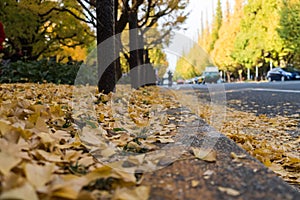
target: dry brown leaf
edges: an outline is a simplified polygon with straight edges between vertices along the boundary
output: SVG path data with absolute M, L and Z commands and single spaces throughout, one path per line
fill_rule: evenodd
M 174 143 L 175 141 L 171 138 L 163 137 L 159 137 L 161 138 L 157 138 L 157 142 L 158 140 L 159 142 L 164 144 L 167 143 Z
M 67 162 L 63 160 L 62 161 L 62 157 L 63 156 L 59 155 L 52 153 L 47 152 L 43 150 L 37 149 L 39 150 L 36 150 L 37 155 L 44 159 L 45 160 L 52 162 Z
M 10 171 L 13 168 L 21 162 L 23 160 L 19 157 L 16 157 L 16 156 L 6 152 L 1 151 L 3 152 L 0 152 L 0 171 L 5 175 L 7 175 Z
M 46 120 L 41 117 L 39 117 L 36 122 L 36 123 L 35 127 L 38 131 L 48 133 L 49 131 L 49 127 L 48 129 L 46 122 L 44 121 Z
M 242 159 L 247 157 L 247 155 L 245 154 L 238 155 L 234 152 L 231 152 L 230 154 L 231 158 L 238 160 L 236 159 Z
M 36 188 L 42 187 L 43 186 L 51 180 L 52 173 L 54 172 L 55 166 L 54 164 L 47 164 L 43 165 L 33 164 L 26 164 L 25 167 L 25 174 L 28 181 Z
M 146 186 L 137 186 L 139 187 L 129 188 L 118 188 L 115 192 L 113 198 L 112 196 L 112 200 L 145 200 L 149 199 L 150 191 L 150 187 Z
M 78 160 L 78 165 L 89 166 L 95 163 L 96 161 L 95 162 L 94 157 L 90 156 L 86 156 Z
M 196 180 L 192 180 L 191 183 L 192 188 L 193 187 L 197 187 L 200 183 L 200 181 Z
M 215 150 L 209 149 L 198 148 L 192 147 L 192 150 L 195 157 L 202 160 L 209 162 L 215 162 L 217 159 L 217 154 Z
M 31 185 L 27 182 L 26 182 L 19 187 L 11 189 L 12 190 L 3 191 L 1 195 L 0 194 L 0 199 L 24 199 L 33 200 L 37 200 L 39 199 L 35 191 L 35 190 L 32 185 Z
M 80 177 L 73 175 L 68 174 L 68 175 L 55 176 L 56 178 L 53 183 L 52 189 L 52 195 L 56 197 L 63 198 L 72 199 L 76 199 L 78 196 L 83 186 L 87 185 L 89 182 L 89 180 L 85 177 Z
M 218 191 L 219 189 L 220 191 L 225 193 L 231 196 L 239 196 L 240 194 L 240 192 L 234 189 L 225 187 L 218 187 Z
M 214 175 L 214 171 L 212 170 L 208 170 L 203 173 L 204 179 L 209 179 L 210 178 L 213 173 Z
M 8 132 L 9 134 L 12 128 L 11 123 L 8 121 L 1 119 L 0 122 L 0 136 L 5 136 Z

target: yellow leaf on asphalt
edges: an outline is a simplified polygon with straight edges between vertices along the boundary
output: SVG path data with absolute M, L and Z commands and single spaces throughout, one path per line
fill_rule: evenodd
M 208 170 L 204 172 L 203 175 L 204 179 L 209 179 L 214 173 L 214 171 L 210 170 Z
M 136 182 L 136 178 L 133 170 L 131 173 L 130 173 L 123 171 L 119 170 L 118 169 L 116 173 L 120 176 L 120 177 L 123 181 L 131 183 L 135 183 Z
M 238 161 L 239 159 L 243 159 L 247 157 L 247 155 L 245 154 L 241 154 L 239 155 L 234 152 L 231 152 L 230 154 L 232 159 L 233 157 L 234 161 Z
M 240 194 L 240 192 L 234 189 L 225 187 L 218 187 L 218 191 L 219 189 L 220 191 L 225 193 L 231 196 L 239 196 Z
M 118 188 L 115 192 L 114 197 L 113 195 L 112 200 L 145 200 L 149 199 L 150 193 L 150 187 L 144 186 L 138 186 L 140 187 L 130 188 Z
M 197 187 L 200 183 L 200 181 L 196 180 L 192 180 L 191 185 L 193 187 Z
M 209 149 L 198 148 L 192 147 L 192 150 L 195 157 L 202 160 L 209 162 L 215 162 L 217 158 L 217 154 L 215 150 Z

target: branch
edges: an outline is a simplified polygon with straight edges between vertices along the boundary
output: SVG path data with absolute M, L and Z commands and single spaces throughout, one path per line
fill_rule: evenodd
M 129 0 L 122 0 L 123 6 L 122 13 L 119 19 L 116 23 L 116 33 L 120 33 L 125 29 L 128 22 L 130 9 L 129 4 Z
M 147 26 L 147 27 L 151 27 L 157 23 L 158 19 L 164 16 L 168 15 L 175 10 L 174 9 L 174 8 L 171 9 L 167 8 L 163 10 L 154 15 L 153 18 Z
M 169 35 L 172 29 L 171 27 L 166 31 L 165 32 L 165 33 L 155 40 L 150 42 L 150 43 L 145 44 L 146 47 L 147 45 L 147 49 L 151 49 L 153 48 L 158 44 L 162 44 L 163 38 L 164 40 L 166 36 Z
M 91 16 L 92 20 L 98 21 L 97 20 L 97 19 L 95 15 L 93 15 L 93 13 L 86 7 L 85 2 L 84 4 L 81 0 L 77 0 L 77 1 L 87 13 Z M 96 3 L 95 5 L 91 4 L 96 2 L 97 1 L 90 2 L 92 1 L 84 0 L 87 4 L 88 3 L 93 6 L 96 7 Z M 91 20 L 91 24 L 95 27 L 98 26 L 92 21 Z
M 141 27 L 145 26 L 147 23 L 149 19 L 151 10 L 155 7 L 156 4 L 154 3 L 152 6 L 152 0 L 148 0 L 148 7 L 145 17 L 144 17 L 140 20 L 138 21 L 142 21 L 143 18 L 144 20 L 144 22 L 139 26 Z
M 37 14 L 41 17 L 44 17 L 52 13 L 53 11 L 66 12 L 70 14 L 77 19 L 84 22 L 89 24 L 93 24 L 94 26 L 94 23 L 89 20 L 87 20 L 83 18 L 80 17 L 70 10 L 66 8 L 60 8 L 52 7 L 50 10 L 42 14 L 41 13 Z

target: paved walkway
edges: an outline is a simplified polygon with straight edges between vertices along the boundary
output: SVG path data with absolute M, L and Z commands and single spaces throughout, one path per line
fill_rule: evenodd
M 208 162 L 196 158 L 190 153 L 185 153 L 176 161 L 170 165 L 157 171 L 145 174 L 142 184 L 151 186 L 150 200 L 176 199 L 215 200 L 224 199 L 228 200 L 233 199 L 245 199 L 254 200 L 258 199 L 265 200 L 300 200 L 300 192 L 293 187 L 289 185 L 271 171 L 228 138 L 221 134 L 213 148 L 217 153 L 217 158 L 215 162 Z M 212 131 L 212 128 L 207 125 L 202 119 L 198 118 L 194 122 L 188 123 L 183 127 L 185 131 L 181 132 L 180 134 L 188 133 L 193 136 L 193 141 L 191 147 L 199 148 L 211 141 L 213 145 L 215 138 L 207 136 L 207 132 Z M 240 157 L 234 159 L 233 157 Z

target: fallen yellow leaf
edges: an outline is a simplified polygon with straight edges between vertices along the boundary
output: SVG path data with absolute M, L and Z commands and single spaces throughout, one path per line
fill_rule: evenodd
M 217 158 L 217 154 L 215 150 L 199 148 L 192 147 L 193 154 L 199 159 L 209 162 L 215 162 Z
M 240 194 L 240 192 L 234 189 L 225 187 L 218 187 L 218 191 L 219 189 L 220 191 L 225 193 L 231 196 L 239 196 Z
M 128 188 L 118 188 L 115 192 L 114 197 L 113 195 L 112 200 L 145 200 L 149 199 L 150 191 L 150 187 L 146 186 L 138 186 L 140 187 Z
M 22 160 L 21 158 L 17 157 L 6 152 L 2 152 L 4 151 L 0 152 L 0 171 L 5 175 L 7 175 L 10 171 L 13 168 L 21 162 Z
M 38 200 L 38 197 L 33 187 L 27 182 L 24 183 L 24 184 L 19 187 L 6 191 L 2 191 L 4 192 L 0 195 L 0 199 L 18 199 Z
M 40 165 L 36 164 L 26 164 L 25 167 L 25 174 L 27 179 L 31 184 L 37 188 L 44 186 L 47 183 L 51 180 L 51 177 L 55 167 L 55 165 L 53 164 Z

